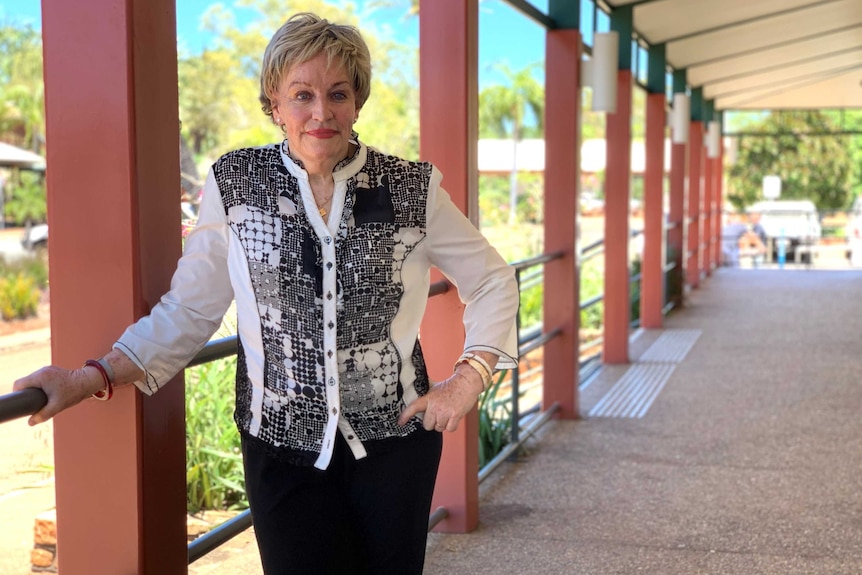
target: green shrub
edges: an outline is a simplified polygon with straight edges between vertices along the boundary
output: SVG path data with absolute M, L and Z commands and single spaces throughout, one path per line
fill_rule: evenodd
M 0 258 L 0 277 L 13 277 L 20 274 L 32 279 L 35 285 L 39 289 L 45 289 L 48 284 L 48 266 L 45 258 L 37 256 L 16 258 L 13 262 L 7 263 L 4 258 Z
M 488 390 L 481 396 L 478 408 L 479 418 L 479 468 L 481 469 L 503 450 L 510 441 L 513 419 L 510 399 L 497 400 L 497 395 L 503 382 L 506 378 L 507 371 L 500 371 L 497 375 L 497 379 Z
M 604 290 L 604 283 L 603 270 L 597 259 L 590 259 L 581 266 L 580 273 L 580 300 L 584 301 L 602 294 Z M 603 303 L 600 302 L 580 311 L 580 327 L 583 329 L 598 329 L 602 326 L 603 318 Z
M 18 224 L 22 225 L 28 222 L 44 222 L 47 216 L 47 204 L 44 178 L 41 174 L 23 170 L 18 172 L 18 178 L 10 180 L 8 187 L 9 197 L 5 204 L 5 215 Z
M 36 315 L 41 294 L 33 279 L 21 273 L 6 277 L 0 278 L 0 315 L 5 320 L 22 319 Z
M 248 507 L 245 491 L 239 434 L 233 420 L 235 401 L 234 387 L 235 379 L 235 358 L 228 358 L 186 369 L 186 409 L 187 495 L 189 512 L 217 509 L 243 509 Z
M 520 318 L 520 326 L 523 328 L 531 328 L 541 323 L 543 316 L 543 283 L 537 283 L 521 289 L 520 298 L 520 306 L 519 310 Z

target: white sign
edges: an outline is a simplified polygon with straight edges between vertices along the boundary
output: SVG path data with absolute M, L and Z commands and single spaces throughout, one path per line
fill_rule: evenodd
M 771 175 L 763 177 L 763 196 L 769 200 L 774 200 L 780 197 L 781 189 L 781 180 L 780 176 Z

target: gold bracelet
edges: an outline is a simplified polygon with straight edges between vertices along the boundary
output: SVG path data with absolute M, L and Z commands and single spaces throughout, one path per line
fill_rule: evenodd
M 482 380 L 483 392 L 487 391 L 489 389 L 491 381 L 491 374 L 486 370 L 485 366 L 474 358 L 470 357 L 462 357 L 455 363 L 453 370 L 457 369 L 457 366 L 462 363 L 466 363 L 472 367 L 477 372 L 478 372 Z
M 492 378 L 495 370 L 491 368 L 491 367 L 486 360 L 476 353 L 472 352 L 464 352 L 461 357 L 467 359 L 465 358 L 470 358 L 474 359 L 480 363 L 484 368 L 490 378 Z

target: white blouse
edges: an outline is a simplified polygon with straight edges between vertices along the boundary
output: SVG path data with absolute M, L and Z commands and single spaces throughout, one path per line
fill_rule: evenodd
M 517 367 L 516 317 L 519 299 L 514 272 L 455 205 L 440 184 L 443 175 L 428 163 L 409 162 L 361 145 L 353 158 L 336 169 L 332 210 L 326 222 L 319 213 L 305 171 L 277 145 L 238 150 L 218 159 L 207 176 L 197 225 L 188 237 L 169 291 L 148 315 L 127 329 L 114 347 L 126 353 L 146 374 L 135 386 L 150 395 L 186 366 L 216 332 L 231 302 L 235 300 L 240 347 L 236 419 L 241 430 L 276 447 L 311 456 L 317 468 L 327 468 L 339 431 L 359 459 L 375 441 L 413 432 L 422 422 L 397 427 L 396 418 L 405 405 L 427 392 L 429 382 L 418 344 L 418 331 L 426 306 L 431 266 L 436 267 L 454 284 L 464 305 L 465 350 L 486 351 L 499 355 L 498 370 Z

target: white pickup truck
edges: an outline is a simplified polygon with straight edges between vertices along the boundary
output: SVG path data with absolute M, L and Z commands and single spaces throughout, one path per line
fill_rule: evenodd
M 787 259 L 796 261 L 796 250 L 801 246 L 813 246 L 820 242 L 821 234 L 821 225 L 818 211 L 814 203 L 808 200 L 772 200 L 755 203 L 746 210 L 750 214 L 760 214 L 760 223 L 769 239 L 772 246 L 773 262 L 777 257 L 780 240 L 785 240 L 785 251 Z M 800 249 L 801 261 L 810 261 L 812 250 L 807 250 L 803 253 Z

